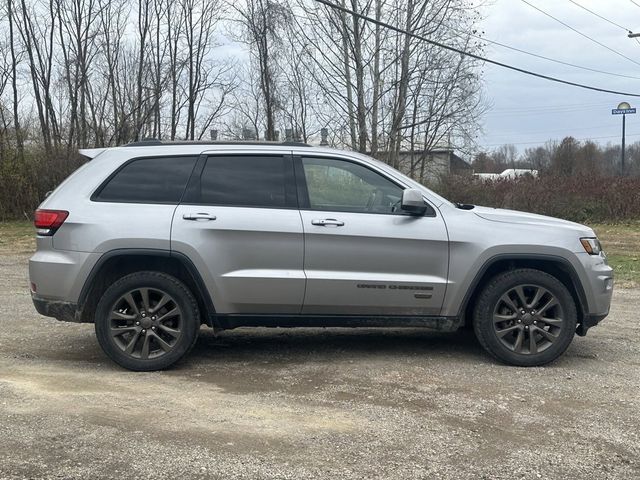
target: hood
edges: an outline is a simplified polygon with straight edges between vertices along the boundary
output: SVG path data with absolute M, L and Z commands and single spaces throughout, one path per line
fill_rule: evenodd
M 587 226 L 577 223 L 565 220 L 547 216 L 513 210 L 476 206 L 471 211 L 478 216 L 486 220 L 505 223 L 510 223 L 561 228 L 566 228 L 581 232 L 587 236 L 593 235 L 593 231 Z

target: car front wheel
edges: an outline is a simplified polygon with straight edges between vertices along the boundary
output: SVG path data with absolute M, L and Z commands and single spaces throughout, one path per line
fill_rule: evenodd
M 519 366 L 540 366 L 553 361 L 563 354 L 573 339 L 576 330 L 577 314 L 575 303 L 570 293 L 563 283 L 550 274 L 535 269 L 518 269 L 499 274 L 492 278 L 480 294 L 475 308 L 473 324 L 475 333 L 481 345 L 494 357 L 506 363 Z

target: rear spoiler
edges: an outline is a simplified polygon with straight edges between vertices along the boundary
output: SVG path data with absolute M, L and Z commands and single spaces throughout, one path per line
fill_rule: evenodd
M 94 148 L 90 149 L 79 149 L 79 154 L 84 157 L 90 160 L 96 157 L 106 150 L 106 148 Z

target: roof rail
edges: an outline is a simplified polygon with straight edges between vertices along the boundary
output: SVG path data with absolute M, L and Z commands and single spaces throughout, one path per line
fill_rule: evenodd
M 141 140 L 128 143 L 124 146 L 145 146 L 160 145 L 164 144 L 159 140 L 154 138 L 146 138 Z
M 142 140 L 131 142 L 123 146 L 127 147 L 150 146 L 164 146 L 187 145 L 251 145 L 274 146 L 287 146 L 310 147 L 312 146 L 304 142 L 290 141 L 281 142 L 269 141 L 237 141 L 233 140 L 227 141 L 192 141 L 186 140 L 182 141 L 164 141 L 152 138 L 147 138 Z

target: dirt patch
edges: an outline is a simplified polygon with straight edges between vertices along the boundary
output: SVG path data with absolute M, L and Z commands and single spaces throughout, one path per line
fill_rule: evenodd
M 0 332 L 0 478 L 283 478 L 369 478 L 492 478 L 638 478 L 640 474 L 640 398 L 640 327 L 636 311 L 640 301 L 639 290 L 617 289 L 611 316 L 584 338 L 576 338 L 566 355 L 549 367 L 525 369 L 501 366 L 485 355 L 470 333 L 442 334 L 419 330 L 253 329 L 229 331 L 217 336 L 205 328 L 191 356 L 176 368 L 167 372 L 133 373 L 118 368 L 106 358 L 97 345 L 92 325 L 63 323 L 36 315 L 27 292 L 26 255 L 0 255 L 0 300 L 10 314 L 3 317 Z

